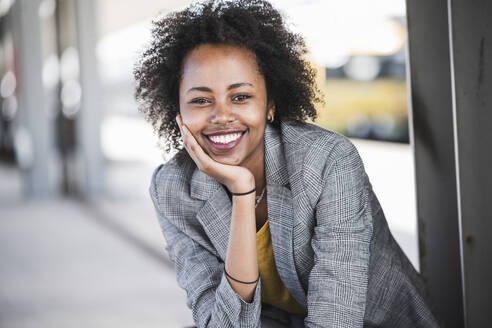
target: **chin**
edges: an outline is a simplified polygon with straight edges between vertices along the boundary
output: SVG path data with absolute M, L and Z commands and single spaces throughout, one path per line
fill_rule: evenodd
M 240 165 L 242 161 L 241 160 L 239 157 L 218 156 L 213 156 L 213 158 L 212 159 L 219 163 L 227 165 L 231 165 L 236 166 Z

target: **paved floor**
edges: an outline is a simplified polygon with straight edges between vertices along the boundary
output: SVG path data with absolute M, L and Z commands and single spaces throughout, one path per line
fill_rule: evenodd
M 57 200 L 9 205 L 1 204 L 0 217 L 0 327 L 161 327 L 185 327 L 192 323 L 191 314 L 186 307 L 185 294 L 177 285 L 173 271 L 153 256 L 116 232 L 93 216 L 94 210 L 74 201 L 61 201 Z

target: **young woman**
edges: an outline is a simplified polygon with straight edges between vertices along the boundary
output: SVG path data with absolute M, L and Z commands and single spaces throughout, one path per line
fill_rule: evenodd
M 152 42 L 136 66 L 137 97 L 142 103 L 141 108 L 160 136 L 178 148 L 185 146 L 171 160 L 157 168 L 152 178 L 150 191 L 167 244 L 166 248 L 176 268 L 178 283 L 185 291 L 197 327 L 438 327 L 437 322 L 426 303 L 420 278 L 391 235 L 383 213 L 355 148 L 346 137 L 305 122 L 316 118 L 315 103 L 319 101 L 314 71 L 302 56 L 307 52 L 302 38 L 286 29 L 281 16 L 267 1 L 208 1 L 171 14 L 154 23 Z

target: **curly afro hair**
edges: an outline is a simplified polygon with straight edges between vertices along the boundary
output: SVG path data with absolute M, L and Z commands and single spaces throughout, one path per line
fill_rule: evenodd
M 202 44 L 224 44 L 246 48 L 255 53 L 259 70 L 265 80 L 268 99 L 274 101 L 276 110 L 276 118 L 273 123 L 277 128 L 281 120 L 293 120 L 304 123 L 308 119 L 316 120 L 317 114 L 314 104 L 322 101 L 315 83 L 316 72 L 307 61 L 303 58 L 307 51 L 304 41 L 301 36 L 289 31 L 284 25 L 282 16 L 269 2 L 260 0 L 241 0 L 231 1 L 210 0 L 194 4 L 181 11 L 174 12 L 153 22 L 151 43 L 142 54 L 134 70 L 134 75 L 137 83 L 135 96 L 140 103 L 140 110 L 152 125 L 159 137 L 169 141 L 165 150 L 168 152 L 173 148 L 181 149 L 181 136 L 175 119 L 179 111 L 179 85 L 182 73 L 183 60 L 190 51 Z

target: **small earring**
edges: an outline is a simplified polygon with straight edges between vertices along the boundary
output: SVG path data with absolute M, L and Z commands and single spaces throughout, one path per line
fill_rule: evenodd
M 268 122 L 271 123 L 273 123 L 274 119 L 274 116 L 269 116 L 268 118 Z

